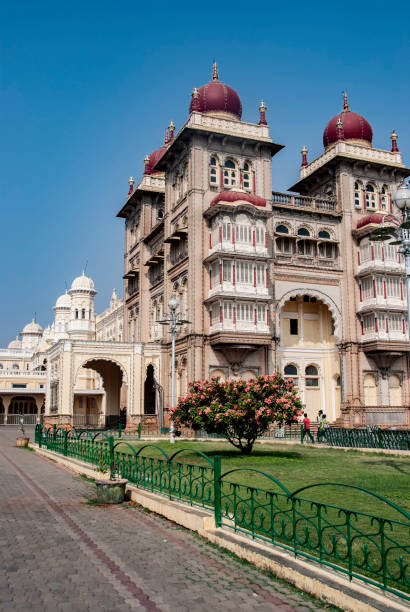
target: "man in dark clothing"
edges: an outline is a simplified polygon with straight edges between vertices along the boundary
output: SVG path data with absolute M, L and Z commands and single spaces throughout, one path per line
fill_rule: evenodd
M 304 413 L 303 425 L 302 436 L 302 444 L 306 433 L 310 438 L 311 442 L 314 443 L 314 439 L 310 431 L 310 421 L 308 417 L 307 413 Z

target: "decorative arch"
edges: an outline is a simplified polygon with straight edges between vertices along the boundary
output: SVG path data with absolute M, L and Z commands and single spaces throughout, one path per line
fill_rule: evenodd
M 77 368 L 74 379 L 74 385 L 80 370 L 83 367 L 87 369 L 94 369 L 86 365 L 88 363 L 94 361 L 100 361 L 109 362 L 119 367 L 122 373 L 122 384 L 128 384 L 128 379 L 127 372 L 123 364 L 111 357 L 106 357 L 98 355 L 94 355 L 96 356 L 86 358 Z
M 280 313 L 285 302 L 290 300 L 290 298 L 300 296 L 307 295 L 311 297 L 315 297 L 327 306 L 332 315 L 335 329 L 334 334 L 337 340 L 341 340 L 342 326 L 342 322 L 340 310 L 332 299 L 321 291 L 309 288 L 301 289 L 297 288 L 286 292 L 277 303 L 276 308 L 276 322 L 278 326 Z

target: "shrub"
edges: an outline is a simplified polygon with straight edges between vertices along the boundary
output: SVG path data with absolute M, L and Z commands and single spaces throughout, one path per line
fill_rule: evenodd
M 202 429 L 209 433 L 214 433 L 224 435 L 232 445 L 240 449 L 243 454 L 250 454 L 255 440 L 270 428 L 271 423 L 282 425 L 296 423 L 302 407 L 292 379 L 283 379 L 279 373 L 267 376 L 262 376 L 246 381 L 238 379 L 225 382 L 216 377 L 203 381 L 190 382 L 188 394 L 180 399 L 176 407 L 169 412 L 176 428 L 185 425 L 197 430 Z

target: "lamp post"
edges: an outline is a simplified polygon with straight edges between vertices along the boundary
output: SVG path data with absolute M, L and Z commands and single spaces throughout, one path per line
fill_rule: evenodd
M 168 303 L 169 312 L 168 316 L 164 319 L 156 321 L 161 324 L 170 326 L 171 340 L 171 408 L 175 408 L 175 339 L 177 332 L 177 327 L 191 322 L 182 318 L 182 313 L 177 311 L 179 304 L 178 300 L 172 296 Z M 174 430 L 174 425 L 172 419 L 170 421 L 170 442 L 172 445 L 175 441 Z
M 404 179 L 403 179 L 392 199 L 392 200 L 401 212 L 403 217 L 399 218 L 392 215 L 386 215 L 383 219 L 381 227 L 373 231 L 370 237 L 371 240 L 383 241 L 395 238 L 390 244 L 399 246 L 399 253 L 404 255 L 405 262 L 406 284 L 408 331 L 410 338 L 410 190 Z M 392 222 L 394 225 L 385 226 L 385 222 Z

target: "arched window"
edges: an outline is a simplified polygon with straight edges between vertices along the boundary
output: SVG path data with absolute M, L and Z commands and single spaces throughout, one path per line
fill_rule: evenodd
M 236 165 L 233 161 L 229 159 L 225 161 L 223 175 L 223 180 L 224 186 L 229 187 L 237 185 L 237 169 Z
M 388 195 L 388 191 L 386 186 L 384 184 L 381 189 L 380 201 L 381 209 L 383 210 L 387 210 Z
M 318 387 L 319 385 L 319 380 L 318 369 L 315 365 L 310 365 L 305 368 L 305 383 L 306 387 Z
M 361 190 L 361 183 L 356 181 L 354 185 L 354 202 L 356 207 L 361 207 L 361 200 L 360 196 Z
M 370 374 L 365 374 L 363 383 L 364 389 L 364 402 L 365 406 L 374 406 L 378 405 L 377 381 L 374 375 Z
M 249 190 L 251 190 L 251 170 L 249 162 L 245 162 L 243 169 L 243 177 L 242 175 L 243 181 L 243 188 Z
M 18 370 L 20 369 L 18 364 L 13 364 L 12 369 L 17 371 Z
M 86 312 L 84 307 L 82 310 L 82 319 L 85 319 L 85 312 Z
M 401 383 L 400 378 L 396 375 L 391 375 L 388 380 L 389 390 L 389 406 L 402 406 L 402 396 Z
M 278 233 L 289 234 L 289 230 L 286 226 L 281 224 L 277 226 L 275 231 Z
M 291 378 L 295 384 L 296 386 L 298 383 L 298 371 L 297 367 L 293 364 L 289 364 L 285 366 L 284 371 L 284 378 L 286 379 Z
M 331 237 L 329 232 L 324 230 L 320 230 L 318 234 L 318 237 L 324 239 L 330 239 Z
M 298 229 L 297 234 L 299 236 L 310 236 L 310 233 L 308 229 L 303 227 Z
M 78 319 L 79 317 L 79 313 L 77 308 L 75 311 L 75 319 Z
M 367 184 L 366 187 L 366 208 L 369 209 L 375 209 L 376 207 L 376 192 L 374 186 L 371 184 Z
M 211 157 L 210 161 L 209 176 L 209 181 L 211 185 L 217 185 L 217 161 L 215 157 Z

